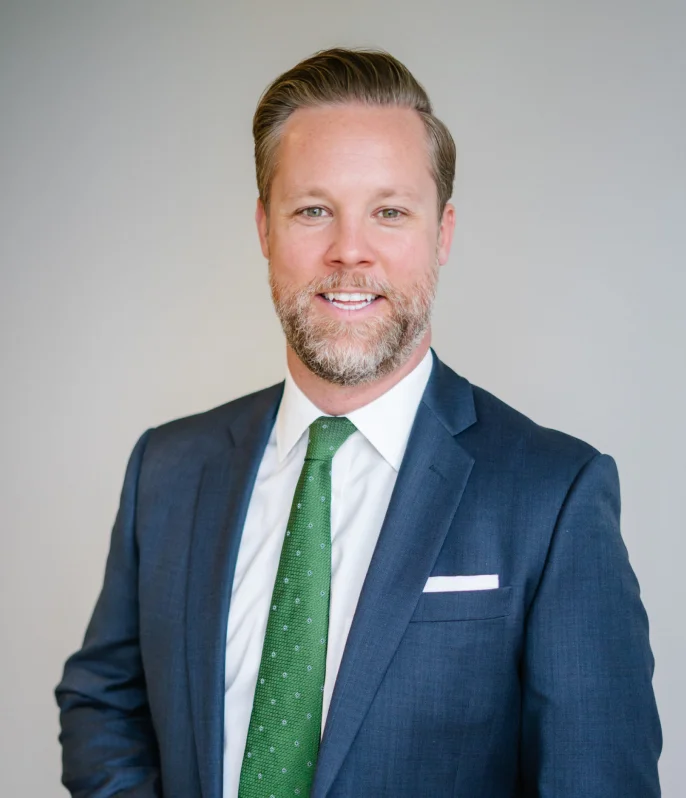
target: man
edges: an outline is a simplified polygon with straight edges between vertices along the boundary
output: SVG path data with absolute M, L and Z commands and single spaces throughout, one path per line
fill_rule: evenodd
M 403 65 L 385 53 L 330 50 L 309 58 L 276 80 L 261 99 L 253 122 L 259 197 L 256 220 L 276 309 L 286 334 L 288 372 L 283 383 L 199 415 L 167 424 L 144 434 L 131 454 L 101 593 L 81 650 L 69 659 L 57 695 L 61 710 L 65 785 L 77 796 L 224 798 L 459 796 L 466 798 L 653 798 L 659 795 L 657 766 L 662 737 L 651 685 L 653 665 L 646 617 L 619 530 L 619 488 L 614 462 L 583 442 L 537 425 L 448 369 L 430 349 L 430 314 L 439 269 L 448 259 L 455 218 L 450 204 L 456 152 L 448 130 L 434 117 L 426 94 Z

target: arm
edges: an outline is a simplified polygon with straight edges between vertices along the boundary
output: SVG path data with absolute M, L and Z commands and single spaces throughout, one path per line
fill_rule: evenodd
M 599 454 L 585 465 L 570 488 L 557 521 L 544 571 L 528 615 L 522 674 L 523 688 L 521 756 L 524 794 L 528 798 L 658 798 L 660 794 L 657 767 L 662 738 L 652 686 L 653 661 L 648 638 L 648 622 L 619 528 L 620 501 L 617 471 L 613 458 Z
M 62 681 L 55 690 L 60 709 L 61 741 L 63 749 L 63 783 L 75 798 L 108 798 L 115 795 L 125 798 L 157 798 L 161 795 L 156 738 L 151 721 L 138 639 L 138 555 L 135 534 L 135 521 L 138 478 L 147 436 L 146 432 L 136 444 L 128 465 L 119 509 L 113 530 L 103 586 L 86 633 L 82 648 L 67 660 Z

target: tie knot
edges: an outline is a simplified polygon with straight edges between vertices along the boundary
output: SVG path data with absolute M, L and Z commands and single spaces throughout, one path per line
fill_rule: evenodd
M 355 425 L 345 417 L 332 417 L 322 416 L 310 425 L 308 447 L 305 460 L 331 460 L 339 448 L 356 429 Z

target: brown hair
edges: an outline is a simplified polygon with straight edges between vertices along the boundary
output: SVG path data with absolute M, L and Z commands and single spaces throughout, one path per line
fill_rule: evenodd
M 269 85 L 260 98 L 253 120 L 253 131 L 257 181 L 260 199 L 268 210 L 271 184 L 277 165 L 277 150 L 283 126 L 292 113 L 299 108 L 342 104 L 356 102 L 372 105 L 407 107 L 418 112 L 425 126 L 429 143 L 429 153 L 432 172 L 437 187 L 439 217 L 452 194 L 456 157 L 455 144 L 447 127 L 433 115 L 431 103 L 425 90 L 403 64 L 388 53 L 380 50 L 356 50 L 336 48 L 321 51 L 304 60 L 280 76 Z

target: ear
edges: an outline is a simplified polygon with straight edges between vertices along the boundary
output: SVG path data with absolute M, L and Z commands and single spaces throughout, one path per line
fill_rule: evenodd
M 439 226 L 438 236 L 437 253 L 437 260 L 440 266 L 444 265 L 448 259 L 452 243 L 455 225 L 455 209 L 453 205 L 449 203 L 445 206 Z
M 268 231 L 269 225 L 267 212 L 260 198 L 258 198 L 255 214 L 255 219 L 262 252 L 265 258 L 269 261 L 269 252 Z

